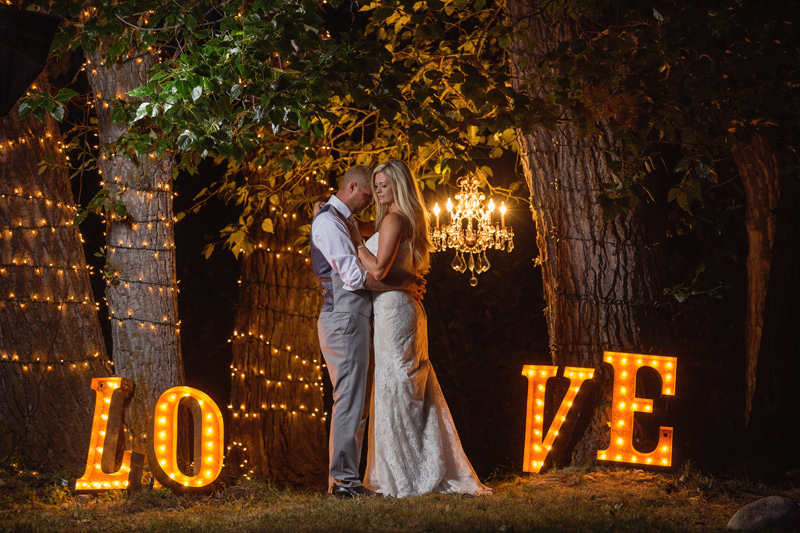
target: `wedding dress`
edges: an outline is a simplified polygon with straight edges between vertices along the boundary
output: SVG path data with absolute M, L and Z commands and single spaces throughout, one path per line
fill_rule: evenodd
M 404 291 L 373 292 L 375 372 L 370 414 L 367 467 L 364 485 L 375 492 L 396 497 L 419 495 L 430 492 L 484 494 L 492 491 L 481 484 L 463 450 L 449 410 L 428 356 L 427 320 L 422 306 Z M 412 272 L 411 242 L 403 238 L 390 270 L 391 274 Z M 370 252 L 377 256 L 378 238 L 377 233 L 365 243 Z

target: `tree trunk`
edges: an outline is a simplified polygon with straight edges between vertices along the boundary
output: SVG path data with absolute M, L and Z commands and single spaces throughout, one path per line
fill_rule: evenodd
M 75 208 L 58 123 L 48 115 L 43 123 L 32 117 L 19 120 L 16 107 L 7 117 L 0 118 L 0 246 L 0 464 L 16 454 L 29 467 L 65 468 L 78 475 L 85 465 L 94 408 L 94 393 L 91 389 L 91 378 L 109 376 L 111 372 L 91 286 L 80 233 L 72 224 Z M 47 90 L 45 74 L 35 82 Z M 47 159 L 51 162 L 40 174 L 40 162 Z
M 323 489 L 327 478 L 327 444 L 323 406 L 323 377 L 321 356 L 316 328 L 321 298 L 307 254 L 301 254 L 293 244 L 298 235 L 299 216 L 288 214 L 288 216 L 275 215 L 274 234 L 259 232 L 257 250 L 242 258 L 239 304 L 233 339 L 231 402 L 232 415 L 231 434 L 232 457 L 237 459 L 243 473 L 266 477 L 278 484 Z
M 659 307 L 662 297 L 660 271 L 663 252 L 657 241 L 660 235 L 651 231 L 644 202 L 625 216 L 606 221 L 596 199 L 603 192 L 602 183 L 613 181 L 604 156 L 621 160 L 620 147 L 608 130 L 590 138 L 579 139 L 567 116 L 565 122 L 551 130 L 540 127 L 530 132 L 520 132 L 520 158 L 529 187 L 542 269 L 552 364 L 596 368 L 596 386 L 580 410 L 583 416 L 568 439 L 576 445 L 573 458 L 579 465 L 595 461 L 597 451 L 608 446 L 612 370 L 602 362 L 603 350 L 656 354 L 661 350 L 660 329 L 664 323 Z M 515 42 L 511 57 L 511 65 L 517 87 L 537 85 L 534 67 L 543 54 L 574 34 L 574 21 L 542 13 L 530 16 L 535 11 L 529 2 L 514 0 L 506 4 L 512 20 L 527 22 L 530 27 L 529 39 Z M 542 91 L 540 86 L 531 92 Z
M 747 275 L 748 279 L 748 292 L 745 331 L 746 363 L 746 392 L 745 423 L 748 423 L 753 404 L 753 397 L 756 386 L 758 361 L 764 323 L 764 316 L 771 269 L 773 247 L 777 224 L 776 212 L 780 194 L 780 176 L 782 167 L 777 149 L 761 136 L 756 134 L 748 144 L 738 147 L 733 153 L 733 158 L 744 184 L 746 199 L 745 220 L 748 237 Z
M 758 362 L 751 406 L 746 453 L 759 462 L 789 469 L 797 468 L 797 444 L 800 440 L 800 424 L 795 423 L 800 417 L 800 388 L 795 384 L 800 371 L 800 308 L 797 304 L 800 299 L 800 248 L 800 218 L 797 214 L 797 207 L 800 202 L 800 181 L 798 173 L 775 177 L 780 180 L 780 196 L 773 214 L 777 221 L 771 258 L 771 270 L 766 290 L 761 341 L 758 347 Z M 782 469 L 777 473 L 781 475 L 786 471 Z
M 106 247 L 107 264 L 106 268 L 111 277 L 105 290 L 112 326 L 113 356 L 117 375 L 135 382 L 136 391 L 129 410 L 128 423 L 134 438 L 133 447 L 135 451 L 144 452 L 146 422 L 159 396 L 168 388 L 184 384 L 184 374 L 179 335 L 174 234 L 173 227 L 172 157 L 137 157 L 132 160 L 120 155 L 108 155 L 104 147 L 98 162 L 102 175 L 104 189 L 109 190 L 111 200 L 120 199 L 128 212 L 123 218 L 111 212 L 107 216 Z M 99 137 L 103 146 L 116 140 L 125 132 L 125 124 L 115 124 L 111 118 L 112 102 L 117 99 L 132 101 L 127 92 L 147 82 L 147 70 L 157 61 L 152 54 L 145 53 L 139 57 L 105 68 L 101 51 L 89 56 L 88 76 L 95 98 L 95 108 L 99 123 Z

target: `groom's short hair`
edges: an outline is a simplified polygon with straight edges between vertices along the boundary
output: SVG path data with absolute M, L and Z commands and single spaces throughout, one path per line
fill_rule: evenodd
M 371 188 L 372 168 L 366 165 L 360 164 L 348 169 L 342 177 L 339 184 L 339 189 L 343 189 L 348 183 L 355 182 L 359 188 Z

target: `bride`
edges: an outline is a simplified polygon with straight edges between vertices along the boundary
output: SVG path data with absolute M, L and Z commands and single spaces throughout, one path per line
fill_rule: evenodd
M 375 372 L 369 431 L 367 469 L 364 485 L 375 492 L 396 497 L 412 496 L 432 492 L 478 494 L 489 494 L 491 490 L 481 484 L 463 450 L 449 410 L 428 357 L 427 320 L 421 304 L 404 291 L 373 292 Z M 374 235 L 358 248 L 358 256 L 366 270 L 380 280 L 389 273 L 421 276 L 428 271 L 430 244 L 424 203 L 414 177 L 406 164 L 398 160 L 390 160 L 378 166 L 373 173 L 373 192 L 377 206 Z

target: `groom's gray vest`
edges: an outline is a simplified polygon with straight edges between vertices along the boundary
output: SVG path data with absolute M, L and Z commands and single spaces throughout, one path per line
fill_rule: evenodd
M 368 316 L 372 316 L 372 300 L 370 292 L 364 289 L 353 291 L 344 289 L 344 284 L 339 274 L 335 271 L 315 244 L 312 231 L 310 239 L 310 252 L 312 266 L 317 280 L 323 291 L 322 312 L 350 312 Z M 350 222 L 329 203 L 320 209 L 317 216 L 327 211 L 344 221 L 345 225 L 349 226 Z

